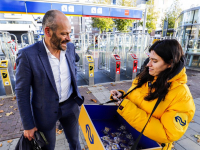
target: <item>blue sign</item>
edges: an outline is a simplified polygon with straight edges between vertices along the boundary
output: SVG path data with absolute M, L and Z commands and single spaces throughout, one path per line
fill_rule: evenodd
M 110 15 L 111 17 L 115 17 L 130 18 L 136 18 L 141 19 L 142 17 L 142 11 L 140 10 L 132 10 L 128 9 L 114 8 L 110 8 Z
M 52 3 L 52 9 L 55 9 L 61 11 L 65 14 L 71 14 L 78 15 L 82 15 L 82 5 L 78 5 L 68 4 L 60 4 Z
M 51 10 L 51 3 L 47 3 L 37 2 L 26 2 L 27 12 L 30 13 L 45 13 L 49 10 Z
M 0 11 L 4 11 L 17 12 L 26 12 L 25 6 L 25 2 L 24 1 L 20 1 L 6 0 L 0 0 Z
M 0 0 L 0 11 L 14 12 L 18 12 L 37 13 L 41 13 L 43 14 L 52 9 L 60 10 L 61 11 L 65 14 L 81 15 L 86 16 L 98 16 L 116 18 L 127 18 L 141 19 L 142 17 L 142 12 L 141 10 L 137 10 L 120 8 L 114 8 L 97 6 L 75 5 L 71 4 L 51 3 L 36 2 L 26 1 L 6 0 Z
M 144 13 L 140 10 L 132 10 L 133 14 L 132 13 L 132 18 L 136 18 L 141 19 L 142 17 L 142 13 Z
M 91 6 L 87 6 L 83 5 L 83 15 L 96 16 L 110 16 L 109 9 L 109 7 L 103 7 Z

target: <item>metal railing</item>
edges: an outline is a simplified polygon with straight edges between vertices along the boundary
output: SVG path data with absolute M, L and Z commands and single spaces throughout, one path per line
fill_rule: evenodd
M 13 34 L 8 33 L 10 32 L 0 32 L 0 49 L 3 53 L 4 54 L 6 59 L 9 59 L 14 70 L 15 65 L 16 57 L 18 50 L 18 44 L 16 36 Z M 15 40 L 12 40 L 11 36 L 13 36 Z
M 138 59 L 138 68 L 140 69 L 144 61 L 148 56 L 148 50 L 153 43 L 157 37 L 150 36 L 149 34 L 145 34 L 117 33 L 115 34 L 111 33 L 97 34 L 81 33 L 79 34 L 70 34 L 71 38 L 71 42 L 75 44 L 76 50 L 80 58 L 79 62 L 77 64 L 79 72 L 84 72 L 85 68 L 85 56 L 89 54 L 94 58 L 94 63 L 95 71 L 99 70 L 103 70 L 110 71 L 110 57 L 112 53 L 118 54 L 121 59 L 121 68 L 125 70 L 126 66 L 127 52 L 131 52 L 137 55 Z M 5 55 L 11 62 L 14 67 L 17 52 L 19 48 L 18 43 L 16 36 L 7 32 L 0 32 L 0 48 Z M 21 35 L 22 47 L 23 48 L 36 42 L 34 32 L 29 32 Z M 185 53 L 187 52 L 187 46 L 188 36 L 186 36 L 184 40 L 182 37 L 176 38 L 172 36 L 165 37 L 159 38 L 160 40 L 165 39 L 170 39 L 174 38 L 179 41 Z M 12 36 L 14 40 L 11 40 L 11 36 Z

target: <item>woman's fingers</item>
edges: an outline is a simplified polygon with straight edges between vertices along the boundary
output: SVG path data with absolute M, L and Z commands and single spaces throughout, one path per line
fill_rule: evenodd
M 111 90 L 110 92 L 112 95 L 114 100 L 118 100 L 122 95 L 122 93 L 116 90 Z
M 113 96 L 114 101 L 115 100 L 119 100 L 120 99 L 116 96 Z
M 110 92 L 113 96 L 114 93 L 114 95 L 119 91 L 115 90 L 111 90 Z

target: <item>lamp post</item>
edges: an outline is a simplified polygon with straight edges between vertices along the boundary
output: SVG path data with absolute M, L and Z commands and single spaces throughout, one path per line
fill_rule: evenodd
M 142 33 L 145 34 L 146 23 L 147 13 L 147 6 L 145 6 L 144 18 L 143 25 L 143 29 Z M 148 1 L 150 0 L 145 0 L 145 5 Z

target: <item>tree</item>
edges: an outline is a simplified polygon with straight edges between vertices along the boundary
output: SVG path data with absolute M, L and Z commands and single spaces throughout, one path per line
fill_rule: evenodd
M 168 22 L 168 28 L 174 28 L 175 22 L 175 21 L 181 12 L 183 10 L 180 8 L 180 4 L 179 0 L 174 0 L 171 6 L 166 11 L 165 9 L 165 14 L 163 18 L 162 19 L 162 28 L 164 24 L 164 20 L 167 20 Z
M 95 28 L 99 28 L 100 32 L 102 33 L 103 31 L 107 31 L 111 30 L 112 31 L 114 24 L 113 20 L 110 18 L 100 18 L 92 17 L 92 27 Z M 111 0 L 102 0 L 101 2 L 101 0 L 97 3 L 102 4 L 111 4 Z
M 116 27 L 118 31 L 123 32 L 128 32 L 128 27 L 131 26 L 132 26 L 132 22 L 134 22 L 134 20 L 130 19 L 113 19 L 114 23 L 115 23 L 115 27 Z M 136 5 L 136 0 L 123 0 L 118 3 L 122 6 L 125 6 L 132 7 Z
M 128 32 L 129 31 L 128 28 L 129 26 L 133 26 L 132 25 L 133 20 L 127 19 L 113 19 L 114 23 L 115 23 L 115 27 L 116 27 L 118 31 L 123 32 Z
M 132 22 L 135 20 L 127 19 L 118 19 L 102 18 L 92 18 L 93 24 L 92 22 L 92 27 L 94 27 L 99 28 L 101 32 L 106 31 L 112 30 L 115 24 L 115 28 L 116 27 L 118 31 L 125 32 L 129 31 L 128 30 L 128 27 L 131 26 L 132 26 Z M 136 5 L 136 0 L 120 0 L 118 4 L 122 6 L 125 6 L 132 7 Z M 111 0 L 101 0 L 97 3 L 104 4 L 111 4 Z
M 114 22 L 113 21 L 111 18 L 94 18 L 93 16 L 92 21 L 92 27 L 94 27 L 99 28 L 100 32 L 112 30 Z
M 102 4 L 110 5 L 111 4 L 111 0 L 99 0 L 100 1 L 97 3 Z
M 158 16 L 158 12 L 155 11 L 154 0 L 151 0 L 147 2 L 147 17 L 146 26 L 148 33 L 150 33 L 154 30 L 156 29 L 157 20 Z
M 146 3 L 147 11 L 146 24 L 147 32 L 150 33 L 154 30 L 156 29 L 157 20 L 158 16 L 159 16 L 157 11 L 155 11 L 154 0 L 150 0 Z M 143 26 L 143 21 L 139 21 L 139 25 Z

